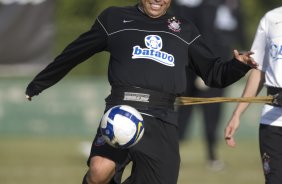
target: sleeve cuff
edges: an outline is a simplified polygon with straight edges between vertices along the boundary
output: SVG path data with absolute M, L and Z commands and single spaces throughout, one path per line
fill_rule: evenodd
M 252 70 L 252 67 L 240 61 L 235 58 L 234 58 L 230 61 L 232 61 L 234 67 L 238 68 L 239 70 L 245 73 L 247 73 L 251 68 Z
M 35 85 L 34 86 L 31 82 L 27 87 L 26 89 L 26 93 L 25 91 L 26 95 L 29 95 L 27 96 L 32 97 L 37 95 L 41 92 L 39 91 L 38 90 Z

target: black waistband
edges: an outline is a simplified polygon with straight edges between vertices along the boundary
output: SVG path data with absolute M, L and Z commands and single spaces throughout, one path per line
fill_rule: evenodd
M 282 88 L 272 87 L 268 86 L 270 87 L 267 87 L 267 95 L 274 95 L 279 93 L 282 92 Z
M 277 95 L 280 93 L 282 93 L 282 88 L 272 87 L 268 86 L 270 87 L 267 87 L 267 95 L 272 95 L 274 98 L 272 102 L 273 103 L 268 103 L 268 105 L 271 105 L 276 107 L 280 107 L 282 106 L 278 104 L 280 103 L 276 100 L 280 100 L 282 99 L 277 99 Z
M 153 90 L 141 88 L 140 87 L 122 86 L 118 86 L 114 85 L 116 86 L 112 86 L 111 93 L 105 100 L 107 105 L 129 105 L 142 110 L 146 110 L 150 107 L 157 108 L 173 108 L 176 96 L 171 94 L 161 92 Z

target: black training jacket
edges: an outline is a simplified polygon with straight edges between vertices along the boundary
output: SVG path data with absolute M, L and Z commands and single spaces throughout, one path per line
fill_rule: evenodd
M 235 82 L 245 75 L 250 68 L 249 66 L 240 62 L 235 59 L 225 62 L 222 61 L 220 57 L 215 56 L 207 46 L 205 42 L 194 25 L 186 19 L 181 18 L 168 13 L 158 18 L 150 18 L 139 9 L 137 4 L 136 6 L 120 7 L 110 7 L 103 11 L 97 18 L 94 24 L 89 31 L 83 34 L 65 48 L 59 56 L 35 77 L 27 87 L 26 94 L 30 96 L 37 95 L 45 89 L 53 85 L 65 76 L 70 70 L 96 53 L 107 50 L 110 54 L 108 73 L 109 81 L 111 85 L 117 85 L 134 86 L 180 95 L 186 90 L 187 68 L 191 69 L 204 80 L 205 84 L 211 87 L 225 87 Z

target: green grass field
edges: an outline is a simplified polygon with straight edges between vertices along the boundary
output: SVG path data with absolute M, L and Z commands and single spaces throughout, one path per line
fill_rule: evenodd
M 21 137 L 1 137 L 0 145 L 1 149 L 0 156 L 0 183 L 3 184 L 62 184 L 60 183 L 76 184 L 81 183 L 81 180 L 87 168 L 85 164 L 87 157 L 81 153 L 81 143 L 84 139 L 67 137 L 43 138 Z M 220 145 L 219 150 L 221 157 L 226 162 L 226 166 L 224 170 L 216 172 L 207 169 L 204 161 L 205 155 L 203 144 L 200 140 L 195 140 L 188 142 L 183 142 L 181 148 L 182 162 L 178 184 L 258 184 L 263 183 L 262 173 L 258 154 L 256 141 L 241 141 L 240 145 L 235 149 L 231 149 L 222 144 Z M 127 169 L 126 175 L 129 173 Z
M 87 169 L 86 164 L 87 156 L 83 154 L 82 143 L 92 140 L 102 113 L 104 106 L 104 98 L 107 96 L 109 88 L 105 83 L 105 79 L 101 78 L 84 77 L 82 78 L 66 78 L 58 84 L 45 91 L 39 96 L 34 98 L 32 102 L 25 101 L 24 92 L 26 86 L 30 78 L 17 79 L 0 78 L 0 184 L 59 184 L 63 183 L 74 184 L 80 183 L 84 174 Z M 260 108 L 260 104 L 252 105 L 242 118 L 242 125 L 237 135 L 238 139 L 238 144 L 237 148 L 233 149 L 227 147 L 222 139 L 220 139 L 218 150 L 221 158 L 225 161 L 226 165 L 224 170 L 217 172 L 206 169 L 204 144 L 201 134 L 201 116 L 197 110 L 193 116 L 194 125 L 191 140 L 181 143 L 181 155 L 182 159 L 179 180 L 179 184 L 263 184 L 263 177 L 260 163 L 257 138 L 258 119 Z M 241 93 L 244 82 L 233 85 L 235 86 L 227 89 L 228 92 L 226 96 L 238 97 Z M 225 104 L 225 114 L 222 118 L 222 126 L 219 137 L 222 137 L 223 127 L 231 114 L 232 110 L 236 104 Z M 125 175 L 129 175 L 127 169 Z

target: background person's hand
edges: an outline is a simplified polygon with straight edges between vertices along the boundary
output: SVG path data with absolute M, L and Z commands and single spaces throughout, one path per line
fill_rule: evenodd
M 240 121 L 239 117 L 235 116 L 232 116 L 231 120 L 228 123 L 224 131 L 224 136 L 226 144 L 231 147 L 235 147 L 236 146 L 236 142 L 234 136 L 235 133 L 239 126 L 240 122 Z
M 258 65 L 251 56 L 253 54 L 255 54 L 251 51 L 248 51 L 243 53 L 239 53 L 238 50 L 234 50 L 233 53 L 235 58 L 241 62 L 242 62 L 248 65 L 253 68 L 257 68 L 258 66 Z

